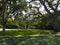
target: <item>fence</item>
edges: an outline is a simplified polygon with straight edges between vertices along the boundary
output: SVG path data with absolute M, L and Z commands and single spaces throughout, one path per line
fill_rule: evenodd
M 60 35 L 54 35 L 56 34 L 52 35 L 40 35 L 36 36 L 38 35 L 32 36 L 0 36 L 0 45 L 60 45 Z

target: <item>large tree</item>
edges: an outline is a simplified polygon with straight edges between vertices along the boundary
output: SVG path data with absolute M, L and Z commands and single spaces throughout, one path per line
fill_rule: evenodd
M 22 10 L 23 10 L 27 7 L 23 7 L 26 6 L 25 2 L 24 4 L 25 0 L 0 0 L 0 15 L 2 18 L 2 23 L 3 31 L 5 31 L 5 27 L 6 21 L 9 17 L 14 15 L 18 15 L 18 12 L 22 12 Z
M 58 22 L 58 18 L 60 14 L 60 6 L 59 8 L 60 4 L 60 0 L 39 0 L 40 2 L 44 7 L 47 13 L 51 14 L 51 15 L 53 19 L 53 21 L 51 18 L 52 22 L 53 23 L 51 23 L 54 29 L 54 31 L 58 32 L 59 30 L 60 32 L 60 28 Z
M 60 8 L 59 10 L 60 6 L 59 8 L 60 2 L 60 0 L 39 0 L 40 2 L 44 7 L 47 12 L 47 13 L 51 14 L 53 19 L 52 24 L 52 25 L 54 29 L 54 31 L 58 32 L 59 30 L 60 32 L 60 28 L 58 22 L 58 17 L 60 14 Z

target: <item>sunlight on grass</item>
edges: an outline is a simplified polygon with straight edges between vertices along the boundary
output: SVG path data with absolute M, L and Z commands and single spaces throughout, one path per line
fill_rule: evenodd
M 31 35 L 44 34 L 52 34 L 52 32 L 47 30 L 11 30 L 7 31 L 4 31 L 6 32 L 0 31 L 0 36 L 16 36 L 27 35 Z

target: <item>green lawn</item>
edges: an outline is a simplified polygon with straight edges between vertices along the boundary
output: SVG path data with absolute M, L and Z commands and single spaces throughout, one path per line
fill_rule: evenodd
M 0 32 L 0 36 L 14 36 L 25 35 L 30 35 L 41 34 L 52 34 L 52 32 L 47 30 L 11 30 L 9 31 L 3 31 L 5 32 L 1 31 Z
M 0 45 L 60 45 L 60 35 L 39 35 L 42 34 L 53 34 L 53 32 L 46 30 L 11 30 L 9 31 L 3 31 L 5 32 L 1 31 L 0 32 Z M 37 36 L 25 36 L 28 35 L 35 35 L 36 34 L 40 34 Z M 20 35 L 22 36 L 19 36 Z M 16 38 L 16 36 L 17 36 L 17 37 Z

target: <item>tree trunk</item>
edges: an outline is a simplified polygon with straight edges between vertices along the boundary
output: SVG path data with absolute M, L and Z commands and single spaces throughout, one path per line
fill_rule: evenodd
M 55 14 L 53 20 L 53 26 L 54 32 L 60 32 L 60 28 L 58 22 L 58 16 L 59 15 Z
M 4 13 L 3 11 L 2 18 L 2 31 L 5 31 L 5 21 L 4 17 Z
M 2 27 L 3 29 L 1 30 L 5 31 L 5 22 L 3 16 L 2 19 Z

